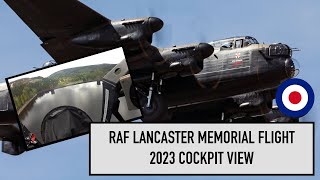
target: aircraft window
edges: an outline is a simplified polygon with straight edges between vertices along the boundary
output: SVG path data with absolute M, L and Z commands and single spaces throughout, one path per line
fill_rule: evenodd
M 229 41 L 224 43 L 223 43 L 222 47 L 225 48 L 232 48 L 233 46 L 233 41 Z
M 259 43 L 256 39 L 251 37 L 251 39 L 253 42 L 253 44 L 259 44 Z
M 216 41 L 218 42 L 215 42 L 211 45 L 215 48 L 219 48 L 224 45 L 227 41 Z
M 245 39 L 243 47 L 244 46 L 245 47 L 250 45 L 253 44 L 259 44 L 254 41 L 255 40 L 249 39 Z
M 244 47 L 248 46 L 252 44 L 259 44 L 257 40 L 255 38 L 249 37 L 250 38 L 246 38 L 244 41 L 244 46 L 243 44 Z
M 244 40 L 236 40 L 235 44 L 235 48 L 242 48 L 242 41 Z
M 250 45 L 251 45 L 250 41 L 247 39 L 245 39 L 243 45 L 245 47 L 249 46 Z

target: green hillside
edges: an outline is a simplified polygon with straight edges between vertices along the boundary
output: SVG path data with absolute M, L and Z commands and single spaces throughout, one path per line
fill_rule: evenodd
M 95 65 L 65 69 L 54 73 L 46 78 L 39 77 L 29 78 L 25 78 L 11 83 L 11 90 L 16 108 L 19 109 L 26 103 L 35 96 L 41 92 L 46 90 L 55 89 L 75 84 L 101 80 L 115 65 L 113 64 L 102 64 L 100 65 Z
M 113 64 L 103 64 L 99 65 L 95 65 L 82 67 L 78 67 L 62 70 L 54 73 L 49 76 L 48 78 L 57 79 L 67 77 L 76 76 L 84 74 L 88 74 L 105 73 L 105 74 L 109 71 L 116 65 Z M 99 76 L 95 76 L 98 77 L 102 77 L 105 75 L 100 74 Z

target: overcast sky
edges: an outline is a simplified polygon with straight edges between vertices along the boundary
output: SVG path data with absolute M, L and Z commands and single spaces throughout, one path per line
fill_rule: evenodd
M 241 35 L 249 35 L 255 37 L 258 41 L 268 43 L 281 42 L 303 50 L 294 53 L 294 57 L 300 61 L 301 71 L 298 77 L 308 81 L 312 86 L 315 92 L 316 98 L 315 104 L 310 114 L 303 121 L 316 121 L 316 177 L 258 177 L 262 179 L 319 179 L 320 162 L 319 151 L 319 138 L 320 134 L 318 122 L 319 116 L 318 108 L 320 87 L 319 82 L 319 72 L 320 61 L 319 57 L 320 27 L 320 1 L 316 0 L 303 1 L 299 0 L 271 0 L 265 1 L 247 0 L 241 1 L 185 0 L 83 0 L 83 2 L 110 19 L 118 19 L 151 16 L 157 16 L 163 19 L 165 23 L 163 30 L 156 36 L 155 43 L 162 47 L 205 41 L 207 42 L 218 39 Z M 180 177 L 88 177 L 89 172 L 88 151 L 88 135 L 72 140 L 49 146 L 15 157 L 0 153 L 0 179 L 31 179 L 35 180 L 52 179 L 114 179 L 118 180 L 129 179 L 172 179 L 176 180 L 203 179 L 257 179 L 257 177 L 237 177 L 233 176 L 215 177 L 202 176 Z M 52 59 L 40 45 L 41 41 L 36 36 L 3 1 L 0 1 L 0 34 L 1 38 L 0 49 L 0 80 L 8 77 L 29 71 L 36 67 L 40 67 L 45 62 Z

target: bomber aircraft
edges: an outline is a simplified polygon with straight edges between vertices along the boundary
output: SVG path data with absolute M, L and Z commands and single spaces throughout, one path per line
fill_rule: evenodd
M 293 49 L 285 44 L 260 44 L 255 38 L 248 36 L 234 37 L 205 43 L 205 42 L 166 48 L 158 48 L 152 45 L 153 34 L 162 29 L 164 24 L 162 20 L 156 17 L 151 17 L 113 21 L 103 16 L 77 0 L 4 0 L 24 22 L 39 38 L 42 42 L 41 46 L 47 51 L 58 64 L 92 55 L 122 46 L 127 59 L 113 68 L 117 75 L 104 78 L 104 88 L 110 90 L 105 121 L 110 121 L 111 114 L 116 112 L 118 103 L 114 103 L 120 94 L 124 94 L 137 107 L 141 107 L 143 116 L 142 121 L 149 122 L 209 122 L 229 122 L 245 120 L 253 122 L 260 121 L 298 121 L 284 116 L 272 105 L 276 90 L 280 83 L 294 76 L 296 70 L 292 55 Z M 3 142 L 3 152 L 11 154 L 21 154 L 24 150 L 12 105 L 8 91 L 3 83 L 0 89 L 0 138 Z M 123 83 L 123 78 L 129 76 L 133 82 Z M 129 68 L 123 68 L 124 71 L 119 71 L 127 63 Z

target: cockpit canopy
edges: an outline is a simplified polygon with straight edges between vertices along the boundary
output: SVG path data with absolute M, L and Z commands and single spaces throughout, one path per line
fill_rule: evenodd
M 259 44 L 259 43 L 255 38 L 248 36 L 243 36 L 241 37 L 234 37 L 226 39 L 214 41 L 210 43 L 214 48 L 215 49 L 221 49 L 219 48 L 230 49 L 241 48 L 249 46 L 252 44 Z

